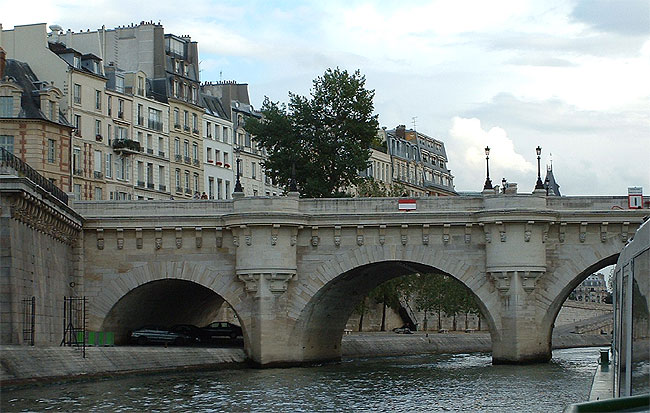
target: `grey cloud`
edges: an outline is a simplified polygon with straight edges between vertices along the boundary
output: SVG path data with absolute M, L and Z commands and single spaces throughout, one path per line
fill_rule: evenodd
M 510 60 L 505 63 L 514 65 L 531 66 L 559 67 L 573 67 L 577 65 L 568 60 L 564 59 L 554 58 L 550 57 L 532 56 L 522 56 Z
M 647 0 L 580 0 L 572 12 L 571 17 L 576 21 L 585 23 L 600 31 L 607 32 L 617 33 L 625 35 L 645 35 L 650 34 L 650 2 Z

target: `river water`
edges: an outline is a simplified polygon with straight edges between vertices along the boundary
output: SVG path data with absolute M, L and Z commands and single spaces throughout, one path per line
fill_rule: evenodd
M 493 366 L 489 354 L 481 353 L 449 355 L 404 356 L 392 358 L 348 360 L 340 363 L 301 368 L 279 369 L 230 369 L 206 372 L 191 372 L 151 375 L 47 385 L 29 388 L 5 388 L 0 392 L 2 412 L 27 411 L 46 411 L 161 412 L 165 411 L 194 412 L 442 412 L 450 411 L 479 412 L 525 411 L 530 412 L 561 412 L 567 404 L 587 400 L 598 355 L 598 348 L 555 350 L 551 363 L 525 366 Z

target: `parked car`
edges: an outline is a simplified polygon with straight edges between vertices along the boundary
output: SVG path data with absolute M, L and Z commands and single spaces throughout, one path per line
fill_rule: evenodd
M 402 327 L 394 328 L 392 331 L 399 334 L 412 334 L 412 332 L 408 327 L 404 326 Z
M 196 339 L 186 334 L 178 332 L 173 332 L 163 326 L 151 325 L 149 326 L 145 326 L 131 332 L 130 337 L 131 341 L 141 345 L 149 343 L 167 343 L 177 345 L 181 345 L 196 342 Z
M 209 337 L 204 330 L 194 325 L 188 324 L 179 324 L 171 327 L 169 330 L 174 333 L 180 334 L 191 337 L 195 342 L 201 342 L 208 341 Z
M 240 326 L 227 322 L 219 321 L 221 322 L 214 322 L 202 328 L 205 335 L 209 340 L 220 337 L 230 337 L 231 339 L 235 339 L 240 336 L 242 336 L 242 330 Z

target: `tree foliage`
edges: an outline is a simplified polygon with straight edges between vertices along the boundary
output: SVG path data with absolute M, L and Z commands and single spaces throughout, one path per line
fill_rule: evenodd
M 371 177 L 359 179 L 357 186 L 357 192 L 360 197 L 401 197 L 406 191 L 406 187 L 400 183 L 394 183 L 388 186 L 377 180 Z
M 265 99 L 261 109 L 263 115 L 262 119 L 247 118 L 245 127 L 267 151 L 269 157 L 264 163 L 265 173 L 278 184 L 288 187 L 292 178 L 292 171 L 295 167 L 295 178 L 299 192 L 306 197 L 330 197 L 342 192 L 343 188 L 357 183 L 358 171 L 367 169 L 371 143 L 376 135 L 378 126 L 377 115 L 373 115 L 374 107 L 373 103 L 374 91 L 365 89 L 365 78 L 358 70 L 351 74 L 344 69 L 327 69 L 323 75 L 315 79 L 309 97 L 289 93 L 289 104 L 287 105 Z

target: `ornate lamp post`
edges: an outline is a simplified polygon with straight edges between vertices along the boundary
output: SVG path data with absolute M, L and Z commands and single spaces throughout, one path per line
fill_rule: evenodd
M 502 180 L 502 193 L 505 194 L 506 192 L 507 181 L 505 177 L 503 177 Z
M 483 190 L 489 190 L 493 189 L 492 183 L 489 176 L 489 155 L 490 149 L 487 145 L 485 148 L 486 162 L 486 179 Z
M 297 192 L 296 176 L 296 172 L 295 163 L 292 163 L 291 180 L 290 178 L 289 192 Z
M 241 148 L 239 146 L 234 149 L 234 151 L 236 155 L 236 182 L 235 186 L 234 191 L 235 192 L 243 193 L 243 188 L 240 181 L 240 164 L 241 160 L 240 157 L 241 152 Z
M 545 188 L 543 183 L 541 179 L 541 169 L 540 165 L 541 153 L 542 149 L 539 145 L 536 149 L 538 168 L 538 172 L 537 181 L 535 186 L 535 190 L 544 190 Z

